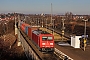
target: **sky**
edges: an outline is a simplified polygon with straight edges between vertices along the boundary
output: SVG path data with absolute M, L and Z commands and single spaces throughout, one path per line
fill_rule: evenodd
M 19 13 L 32 14 L 38 14 L 45 13 L 46 14 L 51 13 L 51 2 L 52 4 L 52 13 L 55 14 L 65 14 L 67 12 L 72 12 L 74 14 L 90 14 L 90 0 L 0 0 L 0 13 L 11 13 L 15 12 Z

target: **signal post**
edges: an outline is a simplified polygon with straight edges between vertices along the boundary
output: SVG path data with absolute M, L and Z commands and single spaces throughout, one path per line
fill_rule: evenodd
M 84 51 L 85 51 L 87 39 L 86 32 L 86 23 L 88 20 L 89 19 L 84 20 L 83 18 L 83 20 L 85 23 L 84 34 L 84 38 L 83 43 L 84 41 Z

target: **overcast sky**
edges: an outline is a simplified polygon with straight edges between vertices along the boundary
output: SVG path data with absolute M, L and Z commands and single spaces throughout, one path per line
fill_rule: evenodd
M 52 11 L 53 9 L 53 14 L 57 14 L 61 13 L 72 12 L 74 14 L 90 14 L 90 0 L 0 0 L 0 13 L 4 13 L 15 12 L 23 13 L 27 13 L 30 14 L 28 13 L 34 14 L 32 13 L 36 14 L 40 13 L 38 14 L 43 13 L 51 13 L 51 2 L 52 4 L 52 8 L 53 6 Z

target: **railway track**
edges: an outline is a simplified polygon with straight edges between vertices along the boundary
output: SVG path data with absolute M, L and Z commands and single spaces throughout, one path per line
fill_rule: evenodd
M 43 60 L 59 60 L 57 59 L 58 57 L 53 53 L 47 53 L 43 54 L 43 57 L 44 55 Z
M 66 60 L 64 59 L 74 60 L 68 56 L 60 51 L 56 48 L 55 47 L 55 51 L 52 53 L 47 53 L 49 52 L 44 53 L 39 51 L 36 46 L 32 43 L 31 39 L 27 36 L 26 35 L 25 33 L 20 30 L 20 31 L 27 43 L 33 50 L 36 54 L 38 56 L 39 60 Z
M 54 54 L 59 57 L 57 58 L 60 60 L 75 60 L 73 59 L 67 55 L 56 48 L 55 47 L 55 51 Z

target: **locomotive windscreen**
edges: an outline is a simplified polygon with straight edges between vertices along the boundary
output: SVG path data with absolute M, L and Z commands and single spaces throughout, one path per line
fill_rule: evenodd
M 54 39 L 50 36 L 44 36 L 43 35 L 42 40 L 51 40 Z

